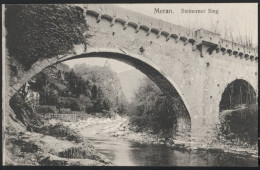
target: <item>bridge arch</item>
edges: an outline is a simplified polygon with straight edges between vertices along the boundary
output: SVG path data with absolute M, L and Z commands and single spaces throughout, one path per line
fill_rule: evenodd
M 62 62 L 75 59 L 95 57 L 113 59 L 123 62 L 132 66 L 139 70 L 147 76 L 156 83 L 156 84 L 173 104 L 173 109 L 177 117 L 178 129 L 182 129 L 178 131 L 190 131 L 191 126 L 190 109 L 185 99 L 181 95 L 182 93 L 175 82 L 171 78 L 165 74 L 163 70 L 156 66 L 154 63 L 139 55 L 129 53 L 124 50 L 110 49 L 104 48 L 100 49 L 91 48 L 93 49 L 88 49 L 84 52 L 80 52 L 76 54 L 70 54 L 65 56 L 61 56 L 54 58 L 49 59 L 45 59 L 34 64 L 31 69 L 26 72 L 23 76 L 22 81 L 15 83 L 12 87 L 16 91 L 25 83 L 29 81 L 32 77 L 43 70 L 43 69 Z
M 222 92 L 221 100 L 219 104 L 219 108 L 220 130 L 221 133 L 227 136 L 233 134 L 233 138 L 239 138 L 247 142 L 253 143 L 257 142 L 257 136 L 258 112 L 257 95 L 256 91 L 251 84 L 247 81 L 243 79 L 236 79 L 227 85 L 223 93 Z
M 228 84 L 226 86 L 221 96 L 221 99 L 219 105 L 219 111 L 230 109 L 235 109 L 240 104 L 241 105 L 245 104 L 248 105 L 252 104 L 256 104 L 257 100 L 257 93 L 253 86 L 247 81 L 243 79 L 237 79 L 235 80 L 234 80 Z

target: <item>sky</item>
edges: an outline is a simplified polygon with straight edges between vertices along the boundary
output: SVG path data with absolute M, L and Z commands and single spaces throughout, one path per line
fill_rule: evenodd
M 72 68 L 75 66 L 73 65 L 85 63 L 88 65 L 93 66 L 104 66 L 104 65 L 106 61 L 111 65 L 111 69 L 116 72 L 119 73 L 129 70 L 131 70 L 135 69 L 135 68 L 129 65 L 119 61 L 113 59 L 97 58 L 81 58 L 83 59 L 78 59 L 70 60 L 63 63 L 66 64 L 70 67 Z
M 242 35 L 249 35 L 249 29 L 254 42 L 252 43 L 257 44 L 258 40 L 258 3 L 206 3 L 202 4 L 194 3 L 174 3 L 170 4 L 117 4 L 117 6 L 121 7 L 137 12 L 175 24 L 194 29 L 194 30 L 202 28 L 213 31 L 219 33 L 225 38 L 225 30 L 229 30 L 229 32 L 233 32 L 234 36 Z M 218 10 L 218 14 L 214 13 L 194 14 L 181 13 L 182 9 L 189 10 L 187 9 L 196 10 Z M 172 9 L 173 14 L 162 14 L 154 13 L 154 8 L 165 9 Z
M 175 4 L 115 4 L 115 5 L 150 16 L 156 18 L 164 20 L 168 22 L 190 28 L 195 30 L 201 28 L 202 28 L 220 33 L 222 37 L 229 36 L 224 34 L 225 30 L 230 30 L 234 36 L 242 35 L 249 35 L 249 31 L 252 34 L 249 36 L 254 38 L 252 40 L 255 45 L 258 41 L 258 7 L 257 3 L 227 3 L 221 4 L 211 3 L 199 4 L 195 3 L 189 4 L 177 3 Z M 133 67 L 118 61 L 110 59 L 96 58 L 89 58 L 87 59 L 83 59 L 71 60 L 64 63 L 68 64 L 71 68 L 76 64 L 85 63 L 89 65 L 94 65 L 103 66 L 106 60 L 110 63 L 111 67 L 114 71 L 118 73 L 133 69 Z M 209 11 L 207 9 L 218 10 L 218 14 L 213 13 L 197 14 L 185 14 L 181 13 L 181 9 L 204 10 Z M 167 9 L 172 9 L 173 14 L 154 14 L 154 8 Z

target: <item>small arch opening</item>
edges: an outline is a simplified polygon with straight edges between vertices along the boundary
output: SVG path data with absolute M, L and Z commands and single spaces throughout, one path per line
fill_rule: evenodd
M 258 106 L 256 93 L 253 87 L 246 81 L 241 79 L 238 79 L 228 84 L 222 95 L 219 107 L 220 113 L 220 120 L 221 124 L 220 131 L 223 136 L 227 139 L 230 139 L 233 143 L 245 145 L 243 144 L 257 144 L 258 120 L 258 115 L 257 108 Z

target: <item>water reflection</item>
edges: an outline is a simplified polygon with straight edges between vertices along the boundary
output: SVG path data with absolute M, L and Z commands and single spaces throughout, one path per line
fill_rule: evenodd
M 126 139 L 120 138 L 111 137 L 105 133 L 96 133 L 101 131 L 103 125 L 93 126 L 94 127 L 85 128 L 82 133 L 87 139 L 91 141 L 94 146 L 99 149 L 100 152 L 108 157 L 115 165 L 122 166 L 252 166 L 258 166 L 258 162 L 257 158 L 253 158 L 251 157 L 225 153 L 214 153 L 207 151 L 193 151 L 170 149 L 163 145 L 141 144 L 136 142 L 132 142 Z
M 222 153 L 211 153 L 204 151 L 187 151 L 173 150 L 161 145 L 150 145 L 135 143 L 133 143 L 131 152 L 134 154 L 133 158 L 136 165 L 145 166 L 258 166 L 256 159 L 249 158 L 245 156 L 240 156 L 232 154 Z

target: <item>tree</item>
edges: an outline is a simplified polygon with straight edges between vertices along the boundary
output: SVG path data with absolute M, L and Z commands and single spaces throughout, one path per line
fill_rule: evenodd
M 108 111 L 109 109 L 110 111 L 110 103 L 108 99 L 106 99 L 108 98 L 104 99 L 102 105 L 103 105 L 103 109 Z
M 91 91 L 92 99 L 95 100 L 97 99 L 97 86 L 95 85 L 93 85 Z
M 92 101 L 89 97 L 86 97 L 85 110 L 87 113 L 92 113 L 93 111 L 93 107 L 94 105 Z
M 80 105 L 78 101 L 75 99 L 73 99 L 70 105 L 71 110 L 74 111 L 80 111 L 81 109 L 80 110 Z
M 94 101 L 94 111 L 97 112 L 102 112 L 104 108 L 103 107 L 104 94 L 103 93 L 101 88 L 99 87 L 97 88 L 96 99 Z
M 87 91 L 85 90 L 87 89 L 85 81 L 83 80 L 81 76 L 78 76 L 72 69 L 70 72 L 66 72 L 65 75 L 65 79 L 68 83 L 68 88 L 69 90 L 75 97 L 79 98 L 80 94 L 82 94 Z

